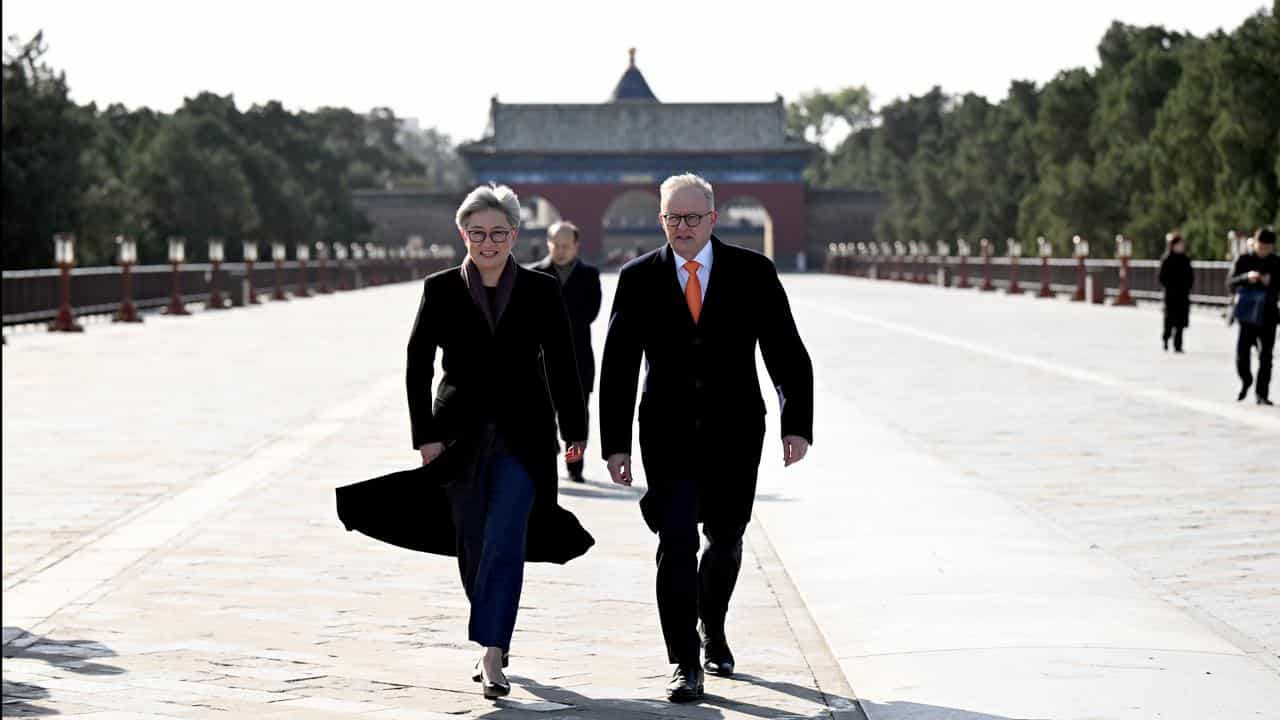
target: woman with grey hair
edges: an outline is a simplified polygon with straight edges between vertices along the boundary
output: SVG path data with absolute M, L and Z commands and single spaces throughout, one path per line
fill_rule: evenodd
M 463 587 L 470 603 L 469 638 L 485 649 L 473 676 L 489 699 L 505 696 L 511 690 L 503 670 L 508 662 L 526 561 L 564 563 L 585 553 L 594 541 L 572 514 L 557 505 L 557 424 L 571 456 L 581 457 L 587 435 L 586 410 L 566 311 L 557 279 L 519 266 L 510 255 L 519 231 L 520 207 L 515 193 L 505 186 L 480 186 L 470 193 L 458 209 L 455 222 L 468 251 L 461 265 L 428 276 L 408 345 L 406 380 L 414 449 L 420 453 L 422 468 L 339 489 L 339 514 L 347 526 L 384 541 L 422 551 L 457 556 Z M 442 374 L 432 396 L 436 349 L 441 351 Z

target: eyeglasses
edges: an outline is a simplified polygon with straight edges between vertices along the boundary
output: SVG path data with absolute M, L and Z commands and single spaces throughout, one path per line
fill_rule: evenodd
M 481 244 L 487 239 L 491 240 L 494 244 L 500 245 L 504 244 L 509 240 L 512 233 L 511 230 L 501 229 L 488 232 L 481 230 L 468 230 L 467 235 L 469 242 L 477 245 Z
M 702 218 L 711 215 L 714 211 L 700 214 L 662 214 L 661 216 L 668 227 L 674 228 L 678 228 L 682 219 L 688 228 L 697 227 L 700 223 Z

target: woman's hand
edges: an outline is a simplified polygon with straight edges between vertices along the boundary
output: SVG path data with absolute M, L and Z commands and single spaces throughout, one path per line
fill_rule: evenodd
M 440 456 L 445 448 L 442 442 L 433 442 L 422 445 L 419 449 L 421 456 L 424 467 L 429 464 Z

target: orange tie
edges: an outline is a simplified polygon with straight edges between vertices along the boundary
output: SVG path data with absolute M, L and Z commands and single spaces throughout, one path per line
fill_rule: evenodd
M 689 275 L 685 288 L 685 296 L 690 312 L 695 324 L 698 322 L 702 306 L 702 298 L 701 285 L 697 273 L 701 266 L 696 260 L 689 260 L 683 266 Z

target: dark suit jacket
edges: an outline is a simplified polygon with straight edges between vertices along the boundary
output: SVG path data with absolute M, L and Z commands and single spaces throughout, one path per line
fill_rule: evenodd
M 590 394 L 594 386 L 595 364 L 591 338 L 591 325 L 598 316 L 602 300 L 602 295 L 599 270 L 579 259 L 562 287 L 562 292 L 569 316 L 579 372 L 584 393 Z M 558 278 L 549 255 L 529 267 Z
M 450 502 L 457 494 L 483 490 L 476 481 L 477 471 L 489 451 L 495 427 L 508 451 L 518 457 L 535 482 L 535 499 L 528 530 L 528 561 L 564 562 L 585 552 L 594 541 L 570 513 L 557 505 L 557 416 L 561 435 L 567 443 L 587 438 L 586 409 L 574 358 L 571 334 L 557 279 L 517 266 L 510 298 L 493 331 L 464 282 L 460 266 L 433 274 L 425 280 L 422 300 L 408 345 L 406 380 L 414 449 L 432 441 L 446 444 L 444 454 L 428 466 L 386 476 L 338 489 L 338 512 L 346 527 L 403 547 L 446 555 L 456 553 L 456 535 Z M 442 350 L 442 373 L 433 402 L 431 391 L 437 347 Z
M 1280 300 L 1280 255 L 1273 253 L 1264 258 L 1252 251 L 1238 257 L 1234 263 L 1229 281 L 1229 287 L 1234 292 L 1243 287 L 1250 286 L 1265 289 L 1266 297 L 1263 321 L 1265 325 L 1280 324 L 1280 312 L 1277 308 L 1277 304 Z M 1256 271 L 1263 275 L 1270 275 L 1270 284 L 1249 283 L 1246 274 L 1251 271 Z
M 781 434 L 798 435 L 812 442 L 813 376 L 811 360 L 799 336 L 788 301 L 772 262 L 761 254 L 713 239 L 713 258 L 700 320 L 695 326 L 677 279 L 673 252 L 668 245 L 634 259 L 621 268 L 604 351 L 600 395 L 602 455 L 632 452 L 632 423 L 641 355 L 648 362 L 639 411 L 641 451 L 649 488 L 641 505 L 650 528 L 657 531 L 672 484 L 692 475 L 700 487 L 700 518 L 743 525 L 750 519 L 763 434 L 765 406 L 759 390 L 755 351 L 757 342 L 781 403 Z

